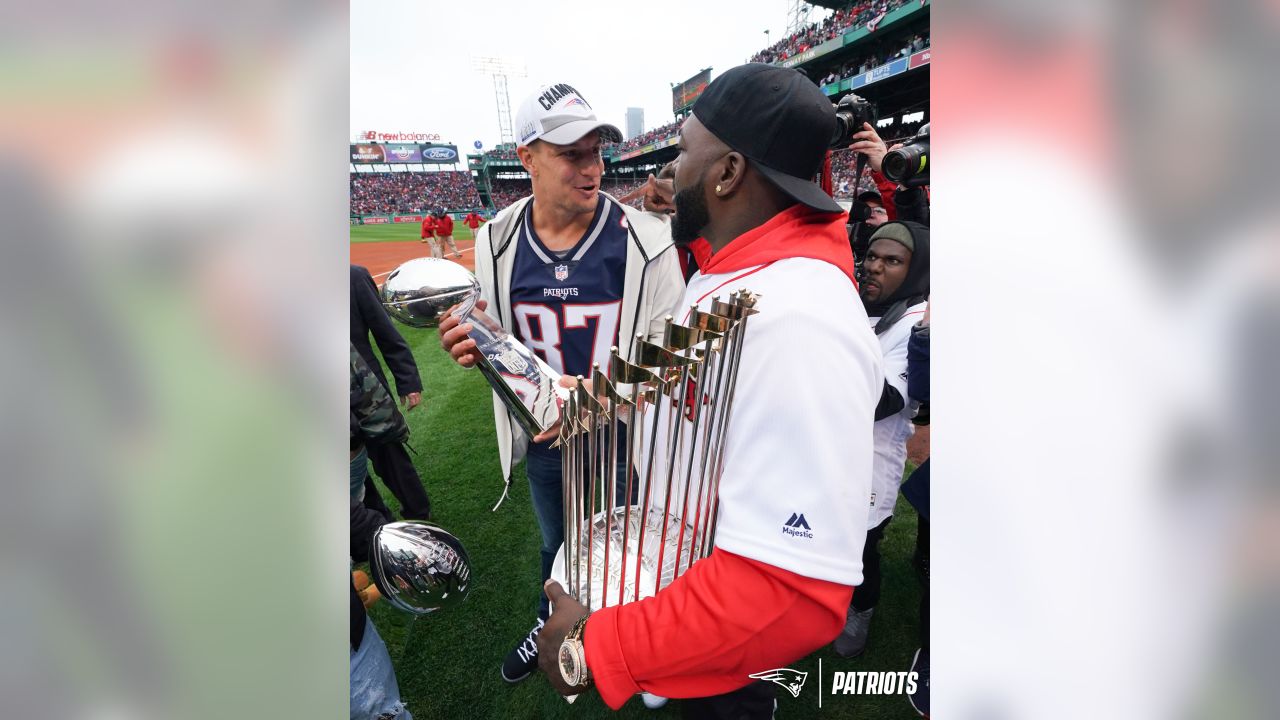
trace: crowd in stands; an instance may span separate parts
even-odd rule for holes
[[[518,160],[517,152],[512,148],[500,147],[483,152],[484,156],[490,159],[511,160]]]
[[[490,186],[491,193],[490,198],[495,210],[501,210],[514,202],[532,194],[532,187],[529,179],[493,179]]]
[[[354,215],[409,213],[422,213],[434,208],[460,209],[482,206],[479,195],[469,172],[461,171],[441,171],[437,172],[356,173],[350,173],[350,212]]]
[[[863,26],[868,22],[913,0],[877,0],[873,2],[856,1],[849,6],[839,10],[820,22],[815,23],[761,51],[752,56],[749,62],[770,63],[780,62],[845,33]]]
[[[645,178],[633,179],[610,179],[606,178],[602,180],[602,190],[620,200],[625,196],[639,188],[647,182],[647,175]],[[642,204],[642,197],[638,196],[626,203],[632,207],[641,208]]]
[[[648,143],[660,140],[675,134],[680,129],[680,120],[675,120],[670,123],[648,131],[615,146],[618,152],[627,152],[640,147]]]
[[[856,75],[864,73],[898,59],[907,57],[931,46],[930,33],[926,30],[896,40],[883,42],[861,57],[846,62],[837,68],[833,68],[828,74],[817,80],[819,85],[826,85]]]

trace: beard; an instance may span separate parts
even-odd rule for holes
[[[674,195],[674,203],[676,211],[672,225],[672,239],[677,246],[684,247],[701,237],[703,231],[710,221],[708,209],[705,199],[704,182],[700,181],[694,185],[681,190]]]

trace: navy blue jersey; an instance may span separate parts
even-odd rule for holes
[[[607,374],[610,348],[617,345],[621,311],[629,234],[623,225],[624,215],[620,207],[601,194],[595,214],[584,236],[568,251],[558,254],[547,249],[532,227],[531,214],[532,202],[527,205],[515,253],[510,295],[516,337],[557,372],[589,378],[595,361]],[[547,453],[549,449],[531,445],[530,452]]]
[[[616,346],[623,294],[628,234],[622,223],[625,216],[618,206],[602,195],[584,237],[561,257],[544,246],[533,229],[530,215],[533,202],[527,205],[514,261],[511,284],[511,304],[517,337],[558,372],[589,377],[593,361],[607,372],[610,346]]]

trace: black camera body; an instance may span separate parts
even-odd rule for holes
[[[877,120],[877,111],[875,105],[869,101],[853,93],[848,93],[834,107],[836,112],[837,124],[829,144],[830,148],[844,148],[853,142],[852,136],[863,129],[863,123],[869,123],[874,126]]]
[[[930,124],[926,122],[911,141],[900,148],[887,153],[882,160],[882,173],[889,180],[907,188],[918,187],[928,185],[930,175],[929,160],[930,138],[929,140]]]

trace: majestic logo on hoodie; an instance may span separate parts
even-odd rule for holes
[[[802,513],[800,514],[793,513],[789,519],[784,524],[781,533],[799,538],[812,539],[813,535],[810,527]]]

